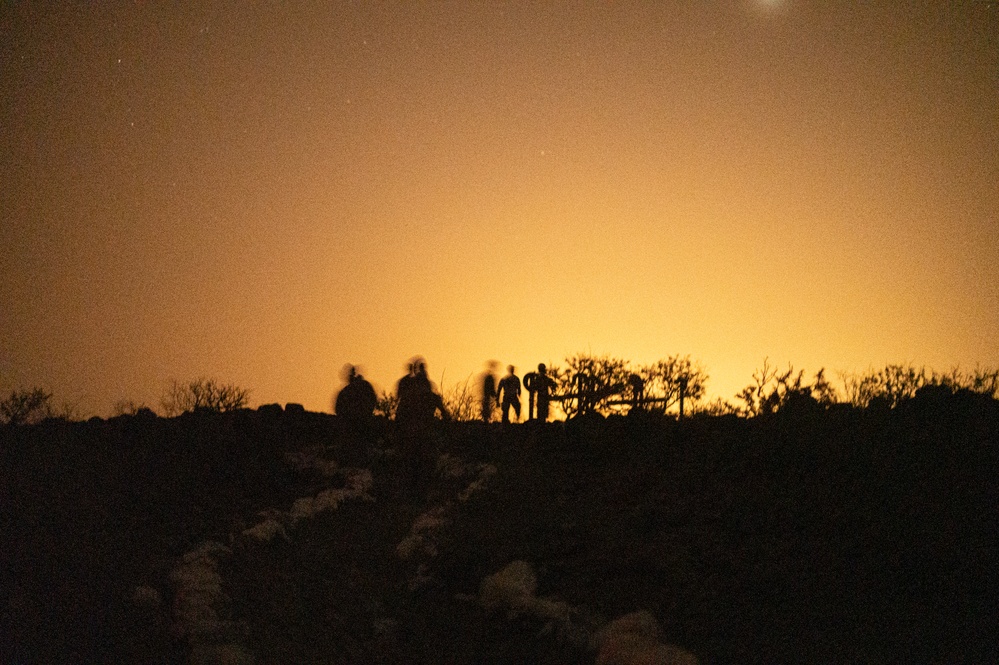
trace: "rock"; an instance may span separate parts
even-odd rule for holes
[[[533,598],[537,588],[537,580],[534,572],[529,563],[522,560],[515,560],[499,571],[484,578],[480,586],[479,601],[482,606],[488,610],[521,609],[528,605]]]
[[[274,403],[259,406],[256,411],[263,416],[272,417],[279,417],[283,414],[283,410],[280,404]]]
[[[594,665],[698,665],[698,659],[692,654],[676,646],[662,643],[659,626],[654,616],[646,611],[638,611],[619,617],[600,630],[595,637],[598,654]]]

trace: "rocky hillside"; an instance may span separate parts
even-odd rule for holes
[[[271,663],[996,662],[999,658],[999,527],[999,404],[968,393],[927,390],[893,410],[818,409],[814,404],[793,405],[767,419],[696,418],[681,422],[648,417],[587,418],[541,426],[443,422],[432,436],[434,468],[428,481],[414,491],[407,475],[406,453],[387,422],[360,436],[329,415],[272,407],[226,414],[191,414],[171,419],[142,416],[7,428],[0,439],[0,554],[6,564],[0,588],[0,662]]]

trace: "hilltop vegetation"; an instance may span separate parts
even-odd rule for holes
[[[999,398],[999,369],[978,367],[970,371],[955,367],[946,373],[909,364],[890,364],[858,373],[840,372],[835,380],[822,367],[809,379],[804,370],[796,370],[790,363],[783,371],[765,359],[733,401],[718,396],[708,397],[709,374],[702,364],[688,356],[672,355],[649,364],[635,364],[623,358],[579,353],[566,357],[563,364],[546,368],[555,385],[556,413],[569,418],[591,412],[607,415],[628,413],[639,398],[643,410],[655,414],[678,413],[685,401],[687,414],[755,416],[775,412],[787,403],[810,399],[825,407],[841,403],[863,408],[872,404],[892,407],[913,396],[921,387],[938,386]],[[170,417],[195,411],[224,412],[248,408],[252,390],[213,378],[201,377],[185,381],[171,380],[158,401],[161,414]],[[15,389],[0,402],[0,424],[33,424],[50,417],[73,421],[86,418],[73,403],[65,401],[57,407],[53,394],[40,387]],[[452,419],[461,421],[479,420],[481,388],[469,378],[443,388],[443,401]],[[394,390],[386,390],[376,397],[375,415],[393,419],[399,402]],[[112,408],[114,416],[155,412],[149,405],[129,399],[119,399]]]
[[[407,495],[390,422],[380,420],[366,448],[333,416],[277,407],[161,418],[148,413],[80,423],[56,420],[2,429],[3,554],[9,582],[2,589],[3,662],[208,662],[224,653],[240,662],[593,663],[593,636],[607,621],[642,609],[652,614],[667,640],[708,663],[789,662],[994,662],[997,658],[999,537],[993,508],[999,504],[999,405],[992,397],[932,385],[893,406],[826,406],[804,399],[754,418],[703,415],[683,420],[653,415],[583,417],[562,423],[511,426],[442,422],[434,435],[438,465],[426,496]],[[535,610],[510,613],[479,602],[482,581],[520,560],[537,578]],[[183,622],[192,614],[192,595],[181,583],[184,565],[199,566],[220,592],[210,612],[218,630],[202,633]],[[266,539],[247,533],[269,520],[282,527]]]

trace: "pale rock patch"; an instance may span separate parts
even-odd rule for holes
[[[699,661],[694,655],[681,648],[661,641],[661,630],[655,617],[647,611],[638,611],[617,618],[598,631],[593,640],[598,651],[595,665],[698,665]]]

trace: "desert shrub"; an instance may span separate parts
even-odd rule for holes
[[[380,415],[390,419],[394,419],[398,405],[398,396],[393,392],[383,390],[377,399],[374,411],[375,415]]]
[[[230,384],[222,384],[212,379],[200,378],[185,382],[173,381],[160,402],[166,416],[172,416],[200,409],[218,412],[224,412],[244,408],[248,405],[249,390]]]
[[[696,403],[691,407],[691,414],[701,414],[707,416],[720,416],[731,415],[740,413],[739,407],[720,397],[715,397],[708,401]]]
[[[925,368],[916,368],[910,365],[901,365],[889,364],[883,368],[860,374],[844,374],[842,378],[844,384],[846,400],[855,406],[867,407],[875,400],[881,401],[892,407],[896,406],[903,400],[913,397],[918,389],[928,384],[929,378]]]
[[[813,401],[820,405],[827,406],[838,401],[838,393],[826,377],[824,368],[818,371],[811,382],[806,381],[804,369],[797,371],[789,364],[787,370],[782,372],[770,365],[768,359],[764,359],[763,366],[753,373],[753,383],[745,387],[736,397],[744,402],[740,413],[750,417],[773,413],[790,404],[805,401]]]
[[[605,414],[630,408],[633,396],[632,381],[638,376],[643,384],[643,397],[652,401],[645,405],[646,409],[664,413],[679,402],[682,385],[685,399],[692,405],[704,397],[708,375],[702,366],[688,356],[670,356],[647,365],[633,367],[629,361],[609,356],[597,356],[582,353],[566,358],[564,366],[549,368],[548,373],[555,380],[558,395],[579,395],[582,387],[589,394],[588,401],[581,401],[579,397],[563,400],[562,409],[569,418],[585,409]]]
[[[10,396],[0,402],[0,417],[5,423],[14,425],[34,423],[53,415],[52,394],[47,392],[40,388],[35,388],[31,390],[20,389],[12,391]]]
[[[925,386],[944,386],[954,391],[964,389],[994,398],[999,397],[999,369],[977,367],[969,373],[956,367],[945,374],[922,367],[900,364],[889,364],[882,368],[869,370],[864,373],[842,373],[841,377],[845,388],[846,401],[855,406],[866,407],[875,401],[884,403],[891,407],[895,407],[903,401],[913,398],[919,389]]]
[[[989,396],[993,398],[999,398],[999,369],[993,368],[977,368],[971,373],[966,375],[962,375],[960,387],[969,389],[977,393]]]
[[[579,397],[563,400],[562,409],[567,417],[571,417],[583,411],[592,411],[606,413],[612,410],[610,402],[619,400],[628,390],[628,381],[631,373],[628,361],[607,355],[599,356],[581,353],[565,358],[565,365],[548,368],[548,375],[555,381],[557,395],[578,395],[582,392],[588,393],[588,397]]]
[[[153,411],[145,403],[141,403],[126,399],[116,401],[112,408],[112,412],[114,416],[133,415]]]
[[[645,397],[658,400],[646,408],[663,414],[679,402],[681,387],[684,392],[684,399],[692,405],[704,397],[708,375],[700,363],[691,360],[689,356],[671,356],[648,365],[640,366],[636,372],[645,383]]]
[[[479,400],[471,384],[471,376],[463,382],[458,382],[449,389],[442,391],[442,398],[444,405],[452,419],[458,421],[472,421],[478,419],[481,415],[479,408]]]

